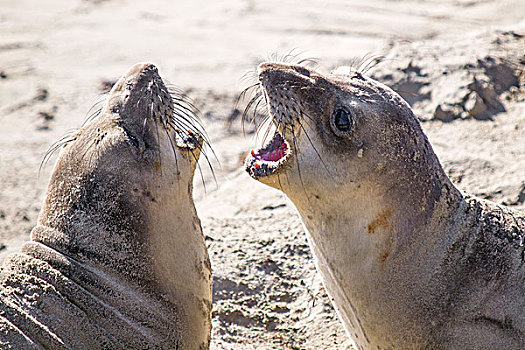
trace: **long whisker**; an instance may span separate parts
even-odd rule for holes
[[[257,71],[254,69],[252,69],[243,74],[243,75],[240,79],[241,81],[251,82],[257,79]]]
[[[205,133],[204,127],[200,121],[200,120],[196,118],[194,114],[185,108],[181,107],[180,104],[174,103],[170,108],[175,116],[180,120],[181,119],[188,123],[195,131],[198,131],[207,137]]]
[[[155,125],[157,137],[157,142],[160,146],[160,135],[158,123],[159,122],[155,121]],[[159,163],[162,164],[162,155],[160,149],[157,150],[158,155]],[[150,112],[150,116],[153,120],[154,118],[153,103],[151,105]],[[162,174],[162,167],[160,168],[161,172],[161,176]]]
[[[210,149],[214,157],[219,164],[218,158],[209,141],[207,137],[201,133],[197,128],[197,132],[192,124],[183,118],[174,118],[167,121],[167,124],[172,127],[179,136],[183,139],[187,138],[191,132],[198,134],[202,137],[203,143],[206,147]],[[184,132],[181,130],[185,130]]]
[[[253,110],[252,119],[252,121],[255,121],[259,106],[263,100],[264,99],[260,98],[259,99],[256,104]],[[263,119],[263,124],[264,122],[264,120],[269,117],[268,115],[265,119]]]
[[[98,116],[99,116],[102,111],[102,107],[97,108],[95,111],[91,112],[93,110],[94,106],[92,107],[91,108],[89,113],[88,111],[88,115],[85,119],[82,125],[83,126],[84,126],[89,123],[93,120]],[[99,104],[105,101],[101,101],[97,103]],[[90,113],[92,114],[89,114]]]
[[[237,108],[240,101],[244,99],[250,92],[251,94],[251,90],[256,89],[259,85],[259,83],[258,82],[249,86],[242,91],[241,92],[237,98],[235,104],[235,108]]]
[[[297,145],[297,141],[296,136],[294,130],[294,126],[295,125],[291,124],[290,125],[292,136],[292,141],[294,145],[294,149],[296,150],[298,149]],[[295,157],[296,162],[298,169],[299,176],[302,184],[304,188],[303,179],[302,181],[301,171],[299,163],[298,154],[296,154]]]
[[[60,139],[51,145],[49,149],[47,150],[42,159],[40,164],[38,174],[40,175],[41,170],[45,167],[47,163],[55,152],[63,147],[70,142],[74,141],[76,139],[77,131],[78,130],[70,130]]]
[[[173,125],[180,125],[180,129],[188,129],[201,135],[208,146],[210,145],[209,141],[209,137],[199,116],[200,112],[190,98],[184,94],[181,90],[170,85],[168,91],[174,105],[169,107],[172,113],[169,118]]]
[[[215,183],[217,184],[217,179],[215,173],[208,156],[206,152],[203,148],[202,146],[198,146],[199,149],[201,153],[204,157],[207,163],[210,170]],[[215,158],[217,158],[215,154],[212,149],[213,155],[214,153]]]
[[[364,67],[363,67],[358,70],[361,74],[365,74],[371,69],[379,64],[384,61],[385,57],[386,56],[381,55],[371,56],[370,58]]]
[[[265,124],[263,123],[268,123],[268,127],[267,127],[262,140],[262,144],[266,144],[265,143],[269,135],[270,130],[271,131],[272,124],[273,123],[269,122],[272,118],[273,117],[269,116],[264,119],[262,125],[261,123],[261,127]]]
[[[258,92],[248,103],[241,117],[242,128],[243,134],[245,133],[245,129],[244,124],[245,126],[246,117],[252,105],[257,104],[257,100],[260,98],[262,93]],[[249,121],[251,122],[251,123],[255,121],[253,120]]]
[[[305,58],[300,60],[296,63],[299,65],[303,65],[309,67],[316,68],[319,64],[318,58]]]
[[[309,57],[301,58],[301,56],[304,56],[306,52],[302,51],[297,48],[293,48],[287,52],[283,54],[279,54],[278,52],[274,52],[269,55],[267,61],[271,61],[276,62],[289,64],[300,65],[307,67],[317,67],[319,64],[317,58],[313,57]]]
[[[201,129],[202,132],[205,133],[204,127],[202,123],[198,117],[196,116],[198,112],[198,110],[190,108],[189,106],[184,105],[184,102],[180,101],[174,101],[173,108],[173,109],[177,111],[178,116],[182,117],[188,121],[191,122],[194,127],[197,128]]]
[[[191,99],[180,90],[172,85],[169,85],[168,91],[173,102],[173,106],[169,108],[171,112],[166,124],[174,130],[176,135],[183,140],[195,139],[197,134],[202,140],[202,145],[200,141],[195,142],[201,154],[203,155],[210,170],[215,183],[217,184],[217,178],[208,153],[206,149],[210,150],[219,165],[220,163],[216,154],[209,140],[209,137],[206,132],[203,124],[199,116],[200,112]],[[205,193],[207,190],[201,165],[197,162],[197,165]],[[197,161],[197,157],[193,149],[190,149],[192,157]]]

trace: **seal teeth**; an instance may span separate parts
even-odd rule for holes
[[[288,147],[286,142],[279,133],[280,132],[276,131],[275,135],[269,143],[264,147],[257,151],[252,150],[251,155],[258,160],[265,161],[276,162],[285,157],[287,153]]]
[[[179,129],[175,129],[176,139],[176,143],[178,147],[180,147],[192,149],[200,148],[201,146],[202,140],[201,136],[197,133],[195,133],[191,130],[189,129],[184,131]]]
[[[272,140],[263,147],[257,150],[252,149],[246,160],[246,169],[252,177],[261,177],[268,176],[274,173],[282,167],[289,157],[290,152],[288,144],[277,130],[276,131]]]

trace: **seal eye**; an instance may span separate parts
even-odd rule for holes
[[[346,133],[350,132],[353,123],[353,119],[352,115],[346,108],[342,107],[337,107],[332,115],[333,125],[336,129],[336,132],[342,133]]]

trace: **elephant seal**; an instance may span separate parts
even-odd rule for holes
[[[306,230],[310,246],[327,291],[347,332],[359,349],[525,349],[525,275],[524,252],[525,218],[521,213],[460,192],[447,177],[412,111],[406,102],[386,86],[357,72],[322,75],[312,69],[298,65],[267,62],[259,65],[258,76],[261,89],[254,99],[264,98],[276,130],[272,140],[246,158],[246,170],[256,180],[283,191],[296,206]]]
[[[211,267],[200,224],[192,198],[192,181],[198,157],[205,140],[200,135],[192,105],[181,93],[169,92],[153,64],[143,63],[134,66],[113,86],[99,115],[83,126],[62,149],[53,172],[37,225],[32,231],[31,240],[23,245],[20,251],[4,260],[0,276],[0,347],[20,349],[209,349],[211,325]]]

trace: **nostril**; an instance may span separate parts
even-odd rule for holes
[[[145,63],[144,66],[143,70],[145,71],[149,71],[158,72],[158,69],[154,64],[150,63]]]
[[[310,71],[308,69],[301,66],[292,66],[292,69],[296,71],[298,73],[307,77],[310,77]]]

